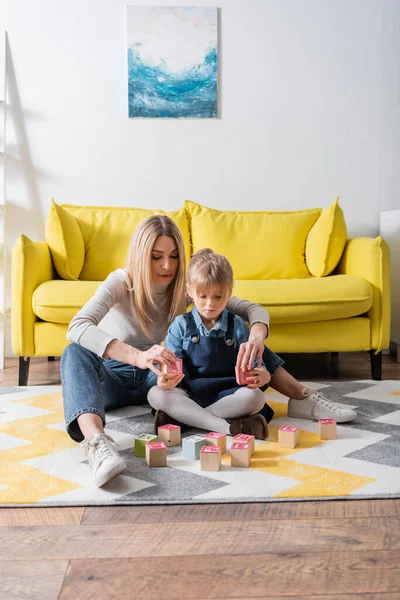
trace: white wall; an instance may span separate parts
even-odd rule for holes
[[[218,208],[286,210],[329,205],[339,194],[351,235],[378,235],[380,210],[399,209],[400,145],[400,4],[399,0],[220,0],[220,33],[221,119],[209,120],[127,119],[125,0],[3,0],[0,6],[0,21],[9,34],[10,53],[6,188],[8,251],[21,231],[34,239],[44,239],[44,222],[52,195],[59,203],[132,205],[175,209],[186,198]],[[185,5],[211,5],[207,0],[188,0]],[[134,4],[168,4],[164,2],[142,1]]]

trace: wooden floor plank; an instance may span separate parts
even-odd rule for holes
[[[180,557],[172,556],[163,558],[97,561],[92,560],[76,561],[72,560],[59,598],[72,597],[77,600],[83,598],[110,597],[113,590],[124,591],[130,590],[135,600],[145,600],[161,598],[165,600],[209,598],[232,599],[244,597],[259,598],[270,598],[319,594],[326,598],[339,594],[348,594],[350,598],[355,593],[400,593],[400,581],[398,575],[400,549],[391,551],[341,552],[334,551],[300,555],[296,553],[285,554],[221,556],[217,555]]]
[[[4,562],[0,561],[0,600],[41,600],[50,599],[52,600],[57,599],[62,586],[68,565],[68,560],[48,560],[42,561],[31,560],[14,562],[10,561]]]
[[[371,517],[400,516],[400,499],[387,499],[385,500],[354,500],[291,502],[281,502],[238,504],[225,504],[162,506],[141,506],[87,507],[82,520],[84,524],[139,523],[211,521],[235,520],[246,521],[261,519],[305,519],[312,518],[317,519],[353,517]]]
[[[255,554],[296,552],[301,553],[315,553],[327,551],[341,551],[352,548],[359,550],[400,549],[400,517],[381,517],[377,518],[300,520],[268,520],[179,523],[119,524],[106,525],[101,528],[95,525],[40,527],[0,527],[0,560],[24,560],[34,557],[38,559],[135,557],[152,556],[181,556],[215,554]]]
[[[14,527],[23,526],[36,526],[67,525],[76,525],[81,523],[85,509],[84,507],[60,507],[26,508],[23,507],[19,508],[4,508],[0,509],[0,526]]]

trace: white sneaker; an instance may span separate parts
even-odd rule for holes
[[[112,444],[117,444],[111,437],[105,434],[94,434],[89,438],[84,440],[81,445],[84,449],[87,456],[95,485],[100,487],[125,470],[127,466],[125,460],[121,457],[119,453]]]
[[[299,400],[292,398],[289,399],[288,406],[288,416],[295,418],[303,418],[317,420],[319,419],[330,418],[334,419],[337,423],[341,423],[354,421],[357,417],[357,414],[354,410],[340,407],[326,398],[321,392],[315,392],[313,391],[305,397],[304,400]]]

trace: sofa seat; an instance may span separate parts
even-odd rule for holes
[[[347,318],[362,315],[370,309],[373,303],[373,292],[371,284],[365,278],[349,275],[334,275],[330,277],[299,279],[265,280],[236,280],[233,291],[234,295],[257,303],[267,307],[273,323],[297,323],[323,321]]]
[[[102,281],[78,281],[56,280],[50,280],[39,285],[35,290],[32,297],[32,308],[35,315],[43,321],[62,324],[68,324],[76,314],[93,295]]]

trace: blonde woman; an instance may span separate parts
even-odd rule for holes
[[[106,411],[129,405],[146,404],[148,391],[156,384],[162,365],[172,363],[175,356],[171,350],[160,345],[175,317],[186,310],[184,245],[179,229],[169,217],[157,215],[144,220],[133,234],[128,254],[127,268],[113,271],[100,286],[94,295],[71,321],[66,338],[73,343],[64,350],[61,361],[61,373],[65,418],[68,433],[73,440],[81,442],[86,451],[94,482],[99,487],[126,469],[126,463],[116,449],[112,439],[104,433]],[[252,324],[249,340],[241,346],[237,361],[240,366],[251,364],[257,359],[261,365],[264,342],[268,332],[269,315],[261,306],[232,297],[226,308]]]

